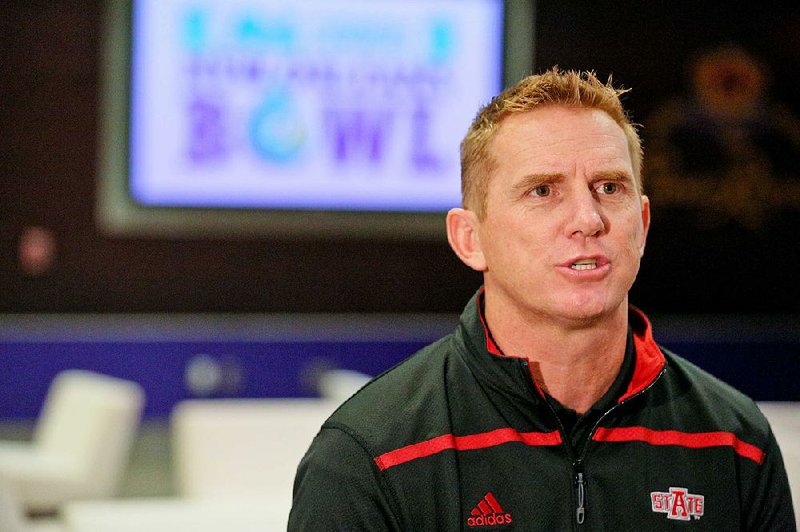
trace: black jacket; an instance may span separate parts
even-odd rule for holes
[[[617,402],[600,417],[580,455],[569,443],[558,417],[533,380],[524,359],[500,356],[481,320],[477,295],[466,307],[456,332],[425,348],[372,381],[339,408],[323,426],[297,470],[289,531],[365,530],[445,531],[450,530],[635,531],[682,530],[736,531],[795,531],[796,527],[786,474],[778,447],[768,423],[753,401],[681,358],[655,345],[647,318],[632,308],[630,317],[636,356],[629,385]]]

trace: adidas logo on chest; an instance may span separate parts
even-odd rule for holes
[[[512,515],[504,510],[491,491],[486,494],[471,511],[466,523],[469,528],[476,528],[503,525],[512,523]]]

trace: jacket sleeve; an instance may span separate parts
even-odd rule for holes
[[[797,532],[797,523],[795,518],[788,479],[779,447],[774,435],[770,429],[768,442],[765,452],[765,457],[758,474],[754,479],[753,485],[743,495],[743,503],[745,507],[743,529],[747,531],[760,532],[778,531]]]
[[[313,442],[299,465],[294,484],[292,509],[289,516],[288,531],[321,531],[389,531],[400,530],[389,499],[388,490],[372,457],[355,438],[340,428],[324,426]]]

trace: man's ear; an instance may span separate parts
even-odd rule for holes
[[[640,257],[643,255],[648,234],[651,220],[650,204],[649,199],[646,195],[641,195],[642,207],[642,213],[643,233],[642,240],[640,248]]]
[[[473,211],[460,208],[454,208],[449,211],[446,218],[448,241],[452,249],[462,262],[476,271],[483,272],[487,270],[487,265],[480,242],[479,231],[479,222],[476,215]]]

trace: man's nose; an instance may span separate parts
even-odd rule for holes
[[[601,234],[606,230],[606,223],[603,216],[597,199],[592,192],[587,190],[579,192],[573,195],[570,202],[571,207],[567,214],[568,218],[566,228],[568,237],[579,236],[589,237]]]

